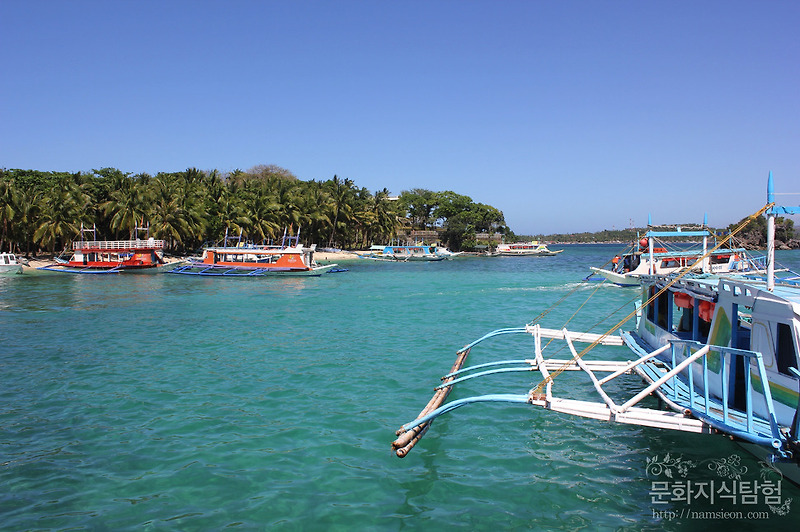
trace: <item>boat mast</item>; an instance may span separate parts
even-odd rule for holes
[[[775,225],[775,207],[771,207],[767,212],[767,290],[771,292],[774,290],[774,247]],[[767,193],[767,203],[774,203],[774,192],[772,171],[770,171],[768,176]]]
[[[790,207],[774,205],[766,211],[767,217],[767,288],[770,292],[774,290],[774,250],[775,244],[774,240],[775,236],[775,218],[777,214],[786,214],[795,215],[800,214],[800,207]],[[767,203],[772,205],[775,201],[772,171],[770,171],[768,176],[767,193]]]
[[[652,232],[652,222],[651,215],[652,214],[648,213],[648,239],[649,261],[649,274],[652,275],[654,274],[654,268],[653,245],[654,242]]]
[[[710,269],[710,258],[707,257],[708,231],[708,218],[707,213],[704,213],[704,218],[703,227],[705,231],[703,238],[703,260],[702,264],[701,269],[703,273],[707,273]]]

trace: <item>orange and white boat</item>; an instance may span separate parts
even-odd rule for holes
[[[190,275],[240,277],[273,275],[286,276],[318,276],[328,271],[335,271],[336,264],[318,265],[312,257],[317,245],[306,247],[299,243],[299,236],[290,237],[284,236],[280,245],[258,245],[241,242],[241,236],[233,238],[240,241],[235,245],[228,245],[229,237],[225,236],[224,245],[205,248],[201,258],[193,259],[172,269],[169,273]]]
[[[86,229],[81,226],[81,240],[72,242],[73,254],[69,260],[56,259],[56,264],[45,266],[37,269],[48,271],[88,274],[93,273],[116,273],[128,270],[141,270],[155,268],[164,263],[163,255],[164,241],[149,237],[142,239],[138,238],[138,227],[135,239],[127,240],[96,240],[96,228]],[[91,234],[93,238],[89,241],[83,238],[85,234]]]

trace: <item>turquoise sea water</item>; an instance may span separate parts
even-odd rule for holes
[[[466,258],[436,263],[350,263],[350,271],[316,278],[270,279],[210,279],[161,274],[18,276],[0,279],[0,517],[3,529],[150,529],[409,530],[454,529],[621,530],[706,528],[708,521],[666,518],[655,511],[685,508],[682,504],[653,505],[646,459],[667,454],[695,461],[738,455],[755,480],[759,462],[728,440],[578,419],[525,406],[471,405],[440,418],[408,457],[399,460],[389,449],[398,426],[415,418],[455,359],[455,350],[496,328],[522,326],[578,285],[590,266],[604,264],[618,246],[567,246],[564,254],[547,258]],[[560,328],[591,293],[595,293],[569,327],[585,331],[616,309],[619,318],[631,311],[636,290],[593,285],[581,288],[540,322],[546,327]],[[474,379],[455,389],[450,399],[489,393],[524,393],[540,380],[527,373]],[[532,356],[530,338],[506,337],[474,348],[468,364]],[[553,390],[579,398],[594,398],[585,378],[563,374]],[[794,522],[800,510],[800,490],[784,483],[784,498],[796,498],[796,506],[785,518],[771,512],[769,527]],[[592,356],[631,359],[626,349],[599,348]],[[779,252],[778,260],[800,271],[800,252]],[[615,391],[633,393],[641,384],[631,377]],[[614,319],[593,330],[603,333]]]

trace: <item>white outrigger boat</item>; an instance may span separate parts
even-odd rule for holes
[[[504,243],[498,245],[495,251],[492,255],[495,256],[554,256],[564,251],[563,249],[559,250],[550,250],[547,246],[536,241],[530,242]]]
[[[642,277],[642,296],[634,311],[605,334],[578,333],[562,329],[545,329],[537,323],[518,328],[497,330],[459,350],[453,367],[417,419],[402,426],[392,446],[399,457],[405,456],[439,415],[467,404],[482,402],[504,402],[525,404],[593,419],[704,434],[720,433],[729,435],[795,483],[800,483],[800,354],[800,276],[774,277],[774,219],[777,214],[800,214],[800,207],[779,207],[774,204],[771,172],[768,183],[768,204],[751,218],[766,212],[768,219],[767,276],[733,275],[690,280],[685,272],[674,276],[655,275]],[[519,371],[538,371],[542,382],[525,394],[499,394],[470,397],[443,404],[452,387],[459,382],[484,375]],[[530,334],[534,341],[533,357],[520,360],[505,360],[464,368],[463,363],[476,344],[505,334]],[[553,389],[562,371],[584,371],[600,399],[589,401],[556,396]],[[583,359],[590,350],[600,345],[627,346],[637,357],[633,361]],[[630,397],[612,399],[610,382],[635,373],[646,382],[644,389]],[[564,340],[572,356],[565,359],[546,358],[542,339]],[[617,333],[619,327],[635,314],[636,331]],[[642,401],[654,393],[669,410]],[[589,344],[579,352],[576,344]]]
[[[358,256],[361,258],[373,260],[394,261],[406,262],[409,261],[441,261],[448,258],[445,254],[439,253],[439,249],[433,245],[418,244],[412,245],[388,245],[375,245],[371,246],[369,252]]]
[[[593,272],[590,276],[595,274],[619,286],[639,286],[639,278],[644,275],[670,274],[690,268],[697,272],[714,275],[742,272],[764,271],[766,258],[749,258],[744,248],[727,247],[716,251],[712,255],[708,253],[710,241],[713,248],[716,243],[716,235],[708,228],[707,215],[701,227],[674,226],[669,228],[664,226],[654,227],[648,215],[648,230],[642,239],[636,242],[624,252],[617,255],[611,260],[611,268],[589,267]],[[693,249],[678,248],[670,244],[667,238],[682,240],[702,238],[702,247]]]

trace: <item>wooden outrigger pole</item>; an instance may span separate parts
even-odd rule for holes
[[[431,422],[429,421],[419,426],[408,430],[401,429],[397,431],[398,438],[392,443],[392,447],[395,451],[398,457],[404,457],[422,437],[429,427]],[[438,388],[429,402],[423,410],[419,413],[418,418],[422,418],[438,408],[443,404],[450,392],[452,386],[447,386]],[[461,369],[471,348],[468,346],[458,352],[456,359],[451,369],[450,373],[456,373]],[[449,377],[443,382],[447,383],[451,382],[456,377]]]

